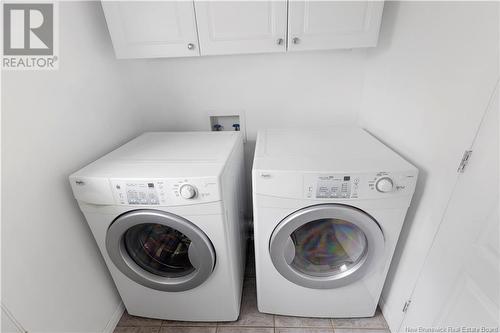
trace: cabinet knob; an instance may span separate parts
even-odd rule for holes
[[[284,41],[284,39],[282,38],[278,38],[276,42],[278,46],[279,45],[282,45]]]
[[[295,36],[292,40],[293,44],[299,44],[300,42],[300,38],[296,37]]]
[[[187,47],[189,50],[193,50],[195,47],[196,46],[192,43],[188,43],[187,46]]]

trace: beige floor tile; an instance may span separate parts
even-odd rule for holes
[[[275,333],[334,333],[334,330],[331,328],[277,328],[279,327],[275,328]]]
[[[261,313],[257,310],[256,304],[250,304],[246,303],[242,308],[238,320],[233,322],[229,322],[219,323],[219,327],[230,326],[243,326],[266,327],[274,327],[274,319],[272,315]]]
[[[335,331],[335,333],[392,333],[388,330],[380,329],[362,328],[336,328]]]
[[[366,318],[337,319],[332,319],[333,326],[335,329],[340,328],[348,328],[381,329],[387,329],[388,327],[386,322],[379,308],[377,310],[374,317]]]
[[[130,315],[125,311],[116,327],[158,327],[162,325],[162,320],[133,316]]]
[[[113,333],[159,333],[160,331],[160,327],[116,327]]]
[[[120,320],[114,333],[240,333],[337,333],[390,333],[386,322],[379,308],[373,318],[331,319],[284,316],[260,313],[257,308],[256,285],[255,278],[246,277],[243,292],[243,296],[240,315],[237,321],[231,322],[194,322],[161,320],[132,316],[125,312]]]
[[[160,333],[216,333],[216,327],[162,327]]]
[[[274,329],[273,328],[253,327],[218,327],[217,329],[217,333],[274,333]]]
[[[240,313],[238,320],[234,322],[229,322],[219,323],[219,326],[242,326],[265,327],[274,327],[274,316],[269,314],[261,313],[257,310],[257,302],[255,284],[255,279],[246,279],[243,292],[243,298]]]
[[[295,317],[292,316],[287,316],[275,315],[275,327],[303,327],[301,328],[309,327],[313,327],[332,328],[332,325],[330,319],[320,318]]]
[[[186,326],[197,327],[207,327],[216,326],[218,322],[200,322],[182,321],[178,321],[164,320],[162,326],[174,327],[182,327]]]

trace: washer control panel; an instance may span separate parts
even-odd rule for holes
[[[118,195],[120,203],[125,204],[136,205],[160,205],[159,197],[157,189],[158,185],[153,182],[126,182],[124,183],[119,183],[115,184],[114,188]]]
[[[304,177],[304,197],[312,199],[360,199],[383,198],[392,195],[404,195],[412,193],[416,180],[416,174],[404,173],[390,173],[381,171],[381,172],[370,174],[306,174]]]
[[[325,175],[323,176],[319,175],[317,181],[315,195],[316,198],[349,198],[351,195],[351,177],[348,175]]]
[[[111,179],[111,185],[116,203],[122,205],[162,206],[173,205],[184,205],[194,203],[203,203],[221,200],[216,179],[206,179],[156,179],[138,180]]]

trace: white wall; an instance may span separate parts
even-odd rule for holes
[[[365,62],[365,50],[355,50],[353,51],[334,51],[252,55],[222,56],[150,60],[122,60],[133,67],[133,80],[135,84],[137,97],[141,98],[141,108],[149,114],[146,125],[151,128],[199,129],[204,130],[209,129],[208,110],[242,110],[246,111],[247,131],[250,140],[255,139],[256,130],[263,127],[290,126],[310,126],[354,122],[359,109]]]
[[[498,3],[416,2],[387,2],[384,11],[383,23],[379,46],[369,51],[361,112],[359,116],[360,124],[420,168],[419,182],[383,293],[383,312],[394,333],[403,318],[402,307],[409,298],[433,236],[441,219],[457,177],[456,171],[464,150],[470,145],[499,73],[498,64],[498,23]]]
[[[60,3],[60,70],[47,72],[2,72],[2,209],[2,302],[21,325],[30,332],[102,332],[120,303],[117,293],[104,265],[89,229],[72,196],[67,177],[72,172],[137,134],[140,130],[137,125],[140,116],[132,113],[134,99],[126,100],[127,91],[125,66],[115,60],[99,3]]]

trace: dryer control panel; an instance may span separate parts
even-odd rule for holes
[[[351,195],[351,177],[348,175],[319,175],[317,181],[315,193],[315,198],[349,198]]]
[[[220,200],[219,188],[216,179],[205,178],[189,179],[181,178],[183,179],[111,179],[111,184],[116,204],[127,205],[156,206],[170,206],[212,202]]]
[[[385,198],[389,196],[400,195],[406,195],[412,193],[416,180],[416,175],[408,173],[390,173],[381,171],[373,174],[306,174],[304,177],[304,197],[314,199],[362,199]]]

